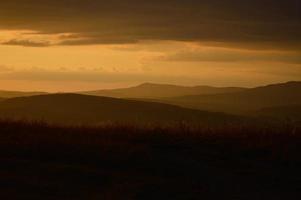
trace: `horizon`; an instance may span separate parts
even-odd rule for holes
[[[168,86],[190,87],[197,87],[199,86],[219,88],[244,88],[249,89],[266,86],[272,85],[283,84],[294,82],[301,82],[301,79],[300,81],[296,80],[290,80],[288,81],[281,82],[277,82],[267,83],[262,85],[246,86],[240,86],[228,85],[230,86],[214,85],[199,84],[195,85],[185,85],[166,83],[144,82],[132,85],[116,87],[99,88],[91,89],[88,88],[83,90],[72,90],[68,91],[50,90],[25,90],[9,90],[5,88],[2,89],[0,86],[0,91],[7,92],[37,92],[56,93],[72,93],[85,92],[103,90],[108,90],[121,89],[132,88],[141,86],[145,84],[157,85]]]

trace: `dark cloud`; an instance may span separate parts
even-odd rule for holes
[[[0,29],[30,29],[47,33],[77,33],[86,39],[63,42],[63,44],[87,44],[130,43],[142,40],[166,40],[212,42],[218,42],[222,44],[243,44],[247,46],[255,43],[257,48],[261,48],[261,44],[274,48],[288,48],[301,49],[301,0],[187,0],[155,0],[151,1],[131,0],[113,0],[109,1],[99,0],[62,0],[58,1],[50,0],[2,0],[0,8]]]
[[[13,39],[5,42],[3,42],[0,44],[7,45],[21,46],[28,47],[45,47],[50,46],[50,43],[46,42],[35,41],[27,40],[23,40]]]

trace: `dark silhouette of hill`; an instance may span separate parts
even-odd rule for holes
[[[169,103],[183,106],[198,109],[213,111],[225,112],[232,113],[246,113],[251,112],[262,109],[266,107],[270,107],[286,105],[295,105],[301,103],[301,82],[288,82],[286,83],[276,84],[260,87],[249,89],[239,92],[222,94],[206,95],[201,95],[185,96],[165,99],[164,101]]]
[[[8,91],[0,90],[0,98],[9,98],[20,97],[31,96],[38,95],[47,94],[44,92],[28,92],[12,91]]]
[[[264,108],[256,112],[255,114],[261,116],[270,117],[279,119],[284,120],[296,120],[300,122],[301,122],[301,104],[297,105],[286,105],[282,106],[270,107]]]
[[[184,121],[195,123],[204,122],[208,123],[215,122],[230,121],[236,118],[222,113],[214,113],[184,108],[176,106],[159,103],[146,102],[140,101],[119,99],[75,94],[52,94],[50,95],[45,95],[26,97],[21,97],[9,99],[0,102],[0,116],[3,118],[10,118],[34,120],[44,120],[48,122],[64,124],[95,124],[103,122],[141,123],[164,123]]]
[[[226,87],[222,88],[207,86],[195,86],[191,87],[171,85],[167,84],[161,84],[145,83],[135,87],[107,90],[89,91],[80,93],[84,94],[100,96],[105,96],[119,98],[144,98],[155,99],[159,98],[172,97],[190,95],[211,94],[230,93],[235,92],[242,91],[246,88],[232,87]]]

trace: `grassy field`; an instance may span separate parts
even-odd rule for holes
[[[259,123],[246,125],[224,125],[220,127],[191,127],[184,124],[162,127],[152,126],[144,127],[109,124],[97,127],[66,127],[52,126],[37,122],[33,123],[6,121],[0,121],[0,199],[151,199],[248,199],[252,200],[265,199],[301,199],[301,130],[300,126],[286,123],[269,125]]]

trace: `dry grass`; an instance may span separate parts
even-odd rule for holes
[[[0,197],[8,199],[138,199],[268,199],[300,199],[301,175],[300,171],[301,161],[301,128],[295,124],[285,123],[269,124],[253,123],[237,125],[224,125],[220,127],[191,126],[183,123],[167,125],[163,127],[151,125],[142,127],[117,124],[106,124],[96,127],[64,127],[49,125],[42,122],[0,121],[0,152],[1,158],[0,177]]]

